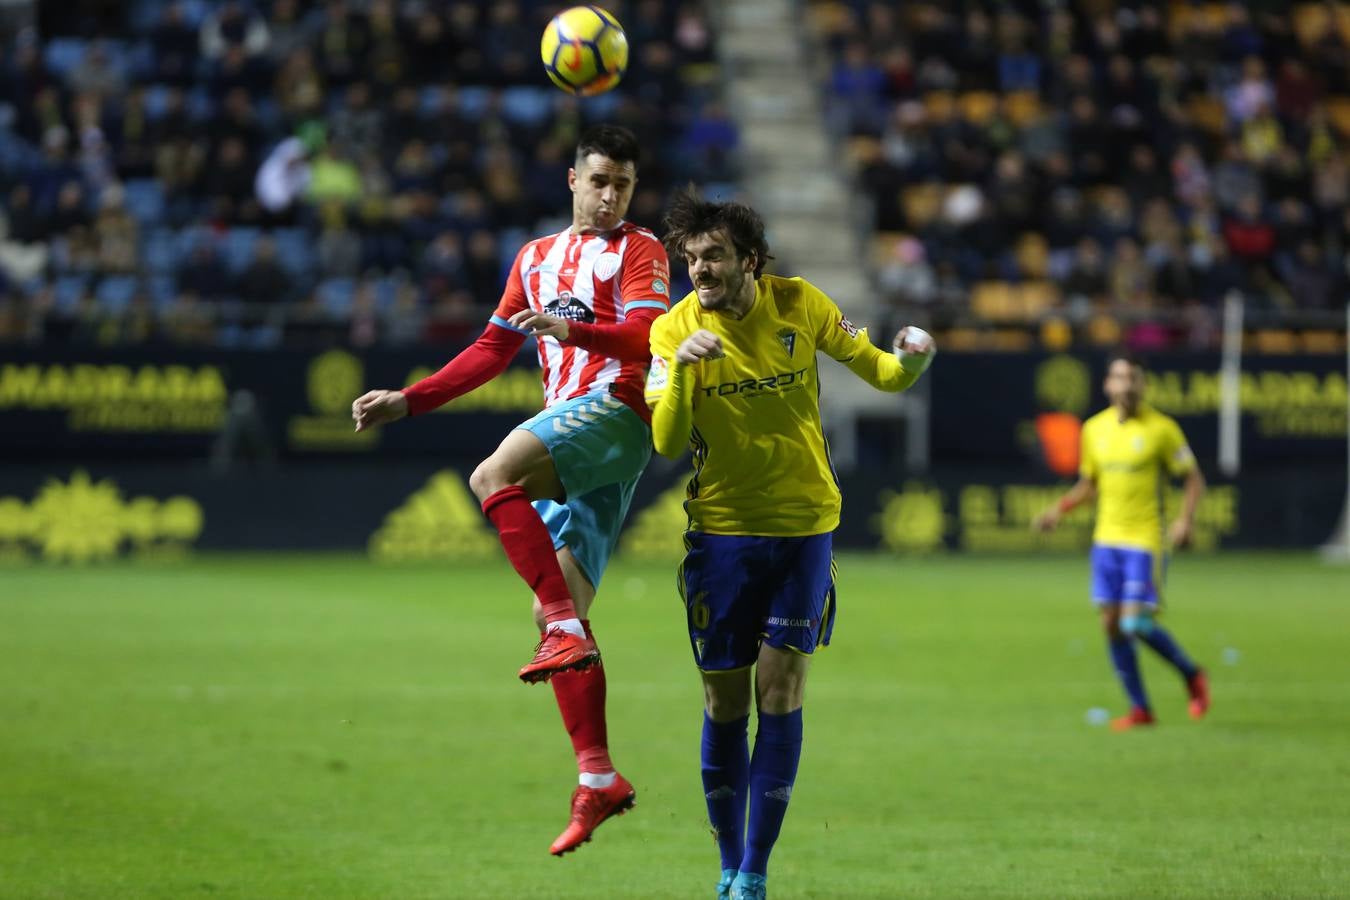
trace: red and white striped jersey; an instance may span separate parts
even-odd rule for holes
[[[663,246],[651,231],[625,222],[603,234],[574,234],[569,230],[530,241],[519,251],[491,323],[524,334],[508,322],[511,316],[527,308],[570,320],[608,326],[621,323],[636,309],[651,308],[663,314],[669,307],[669,262]],[[646,417],[647,409],[643,395],[647,363],[614,359],[574,346],[564,345],[551,336],[537,339],[547,406],[605,389]]]

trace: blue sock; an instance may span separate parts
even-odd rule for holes
[[[1149,706],[1138,666],[1138,662],[1132,639],[1125,637],[1109,639],[1110,654],[1119,679],[1127,694],[1133,707],[1148,710]]]
[[[747,733],[749,716],[728,722],[716,723],[705,713],[702,740],[702,777],[708,814],[720,850],[723,869],[738,869],[743,854],[747,796],[750,780],[750,763]]]
[[[1167,631],[1155,622],[1151,628],[1140,634],[1140,638],[1153,650],[1175,667],[1189,681],[1197,673],[1198,668]]]
[[[779,834],[788,805],[799,762],[802,742],[802,712],[800,708],[788,714],[772,715],[761,713],[750,768],[749,820],[744,857],[739,865],[739,871],[766,875],[768,858]]]

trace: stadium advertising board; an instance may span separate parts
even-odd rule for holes
[[[473,466],[409,460],[395,465],[325,461],[239,467],[221,475],[198,463],[128,463],[16,465],[0,466],[0,562],[84,563],[125,556],[147,559],[174,558],[195,550],[335,550],[362,552],[381,563],[477,559],[500,552],[498,541],[466,484]],[[1091,517],[1086,510],[1075,511],[1053,535],[1032,533],[1029,521],[1066,486],[1016,467],[940,467],[923,480],[865,472],[843,476],[844,513],[835,543],[840,549],[880,551],[900,555],[959,552],[1063,552],[1084,550],[1091,540]],[[1233,484],[1213,483],[1199,507],[1193,544],[1199,553],[1234,547],[1301,547],[1322,543],[1334,528],[1344,494],[1344,474],[1329,466],[1280,466]],[[686,471],[681,465],[656,464],[641,481],[617,549],[621,559],[674,560],[682,554]]]
[[[977,354],[946,354],[933,372],[932,457],[936,463],[1030,460],[1065,478],[1076,468],[1077,427],[1106,404],[1101,387],[1106,365],[1105,356]],[[1243,362],[1240,392],[1243,459],[1253,463],[1286,460],[1344,460],[1347,398],[1343,355],[1248,356]],[[1217,451],[1217,418],[1221,395],[1217,354],[1168,354],[1149,358],[1149,400],[1162,411],[1177,418],[1202,464],[1215,459]]]
[[[0,365],[0,458],[11,460],[64,459],[201,459],[208,456],[222,433],[247,431],[260,436],[251,450],[267,457],[367,456],[377,449],[383,454],[481,456],[493,448],[503,432],[542,407],[542,392],[531,356],[480,390],[434,413],[416,427],[355,433],[350,418],[350,401],[372,387],[406,385],[426,375],[442,362],[438,351],[358,353],[341,348],[310,352],[197,350],[174,348],[127,351],[35,348],[7,352]]]

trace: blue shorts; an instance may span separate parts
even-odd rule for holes
[[[714,535],[689,531],[685,536],[688,552],[679,570],[679,587],[686,606],[692,648],[697,666],[704,671],[727,671],[751,666],[757,660],[761,643],[810,655],[817,647],[829,644],[836,611],[832,533],[790,538]]]
[[[1093,602],[1099,606],[1112,605],[1126,602],[1157,606],[1160,600],[1159,584],[1162,578],[1159,556],[1149,551],[1094,544],[1091,553],[1091,585]]]
[[[535,435],[546,445],[566,495],[562,504],[547,499],[533,503],[553,538],[555,550],[567,545],[593,587],[598,588],[609,558],[616,543],[638,481],[650,457],[652,446],[650,428],[632,409],[606,392],[597,392],[547,408],[517,427]]]

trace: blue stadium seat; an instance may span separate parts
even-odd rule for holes
[[[198,85],[188,94],[186,106],[189,117],[196,121],[207,121],[215,114],[215,104],[208,89],[204,86]]]
[[[63,38],[55,38],[47,44],[44,53],[44,61],[48,69],[57,77],[63,79],[82,61],[88,47],[88,43],[82,39],[67,37]]]
[[[298,276],[307,276],[312,273],[315,266],[315,252],[311,236],[302,228],[284,228],[273,231],[272,237],[276,245],[278,261],[290,274]]]
[[[355,285],[353,280],[349,278],[335,278],[326,280],[319,285],[318,290],[320,301],[326,312],[335,318],[344,318],[350,314],[352,308],[355,291]]]
[[[176,233],[169,228],[155,228],[147,233],[142,242],[142,262],[151,272],[158,273],[173,272],[178,268],[180,258]]]
[[[144,106],[147,118],[153,121],[157,121],[163,117],[167,110],[168,104],[168,96],[171,89],[168,85],[160,84],[154,84],[147,87],[144,97]]]
[[[491,93],[489,88],[474,86],[468,86],[460,89],[459,94],[459,107],[461,112],[465,117],[475,120],[482,117],[486,111]]]
[[[184,21],[193,28],[198,28],[211,11],[214,0],[180,0],[183,12]]]
[[[191,256],[193,251],[202,243],[211,242],[213,238],[208,228],[204,226],[196,226],[182,229],[176,232],[177,253],[180,261],[185,261]]]
[[[585,119],[589,123],[596,123],[609,120],[614,116],[618,109],[621,99],[620,94],[613,92],[608,92],[587,98],[583,107]],[[566,102],[569,98],[566,94],[555,92],[556,96],[552,99],[555,104]]]
[[[128,212],[143,225],[153,225],[162,219],[164,208],[164,199],[162,187],[156,179],[132,179],[124,183],[124,201]]]
[[[555,91],[551,89],[521,86],[508,88],[502,93],[502,115],[510,122],[530,126],[539,125],[551,115]]]
[[[378,280],[375,285],[376,309],[382,314],[389,314],[394,308],[400,283],[403,279],[392,277],[386,277]]]
[[[163,310],[171,306],[177,294],[176,285],[176,278],[172,275],[151,275],[146,282],[147,290],[153,304],[157,310]]]
[[[96,292],[96,296],[102,306],[110,312],[122,312],[127,308],[136,292],[138,287],[138,280],[133,276],[123,275],[105,277],[100,283]]]
[[[147,38],[137,41],[128,48],[125,59],[126,67],[133,80],[142,80],[147,79],[154,74],[155,58],[153,45]]]
[[[77,275],[68,275],[57,278],[53,285],[54,296],[56,309],[60,312],[68,314],[73,312],[82,296],[86,293],[88,280],[85,276]]]
[[[245,342],[246,333],[245,329],[237,323],[231,322],[221,323],[216,332],[215,339],[216,344],[224,348],[233,348],[241,346]]]
[[[222,261],[231,274],[238,274],[251,263],[254,257],[255,245],[260,233],[259,229],[248,227],[235,227],[226,232],[221,249]]]

